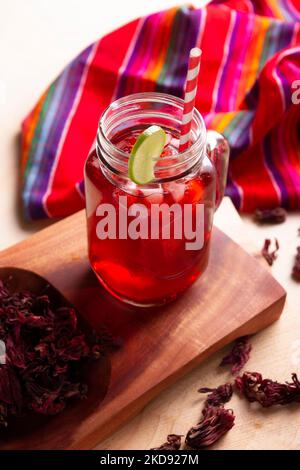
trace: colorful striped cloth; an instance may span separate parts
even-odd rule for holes
[[[25,214],[29,218],[56,217],[65,216],[84,207],[83,172],[84,162],[94,142],[99,117],[102,111],[112,100],[131,93],[154,90],[183,96],[189,52],[192,47],[199,46],[203,52],[196,106],[204,116],[207,126],[226,134],[232,148],[227,193],[240,211],[252,211],[259,206],[268,207],[282,205],[290,209],[300,209],[300,105],[292,102],[294,80],[300,79],[300,0],[215,0],[202,10],[186,6],[173,8],[138,19],[107,35],[89,47],[71,62],[40,98],[39,102],[23,122],[22,169],[24,177],[23,197]]]

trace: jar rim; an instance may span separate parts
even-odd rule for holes
[[[120,163],[127,167],[129,157],[129,153],[125,152],[119,148],[111,141],[105,128],[105,124],[108,119],[109,113],[118,110],[124,105],[137,105],[146,102],[150,103],[160,102],[163,104],[174,106],[182,112],[184,104],[183,99],[173,95],[157,92],[142,92],[124,96],[112,102],[103,112],[99,120],[96,144],[96,151],[99,158],[103,161],[101,157],[101,149],[115,156],[111,162]],[[202,160],[204,154],[204,150],[206,146],[206,128],[203,117],[195,107],[193,113],[193,121],[196,125],[197,133],[196,138],[189,148],[182,152],[176,153],[177,163],[174,163],[174,155],[163,157],[164,165],[159,167],[159,171],[164,171],[171,168],[179,167],[195,160],[195,155],[199,156],[198,161]],[[112,165],[109,165],[112,170]]]

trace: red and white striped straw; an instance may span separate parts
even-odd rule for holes
[[[186,80],[185,89],[184,105],[182,119],[181,131],[179,147],[179,152],[184,152],[189,147],[190,143],[190,137],[193,114],[197,89],[197,85],[200,67],[200,60],[202,52],[200,48],[193,48],[190,52],[189,58],[188,71]]]

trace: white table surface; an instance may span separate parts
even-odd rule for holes
[[[29,236],[31,232],[38,230],[49,222],[25,223],[22,218],[21,209],[18,200],[18,160],[19,156],[18,139],[22,119],[34,105],[41,94],[66,64],[85,47],[96,39],[136,17],[185,2],[173,0],[152,0],[146,3],[139,0],[25,0],[0,0],[0,154],[1,158],[0,175],[0,248],[6,247]],[[258,247],[262,246],[264,238],[277,235],[281,246],[279,257],[271,270],[288,291],[289,304],[299,310],[299,302],[300,284],[290,279],[290,274],[297,245],[300,245],[300,239],[297,235],[297,230],[300,225],[299,213],[288,216],[287,222],[281,225],[270,227],[257,227],[248,216],[243,218],[248,227],[249,235],[255,242]],[[198,7],[203,1],[199,0],[193,3]]]

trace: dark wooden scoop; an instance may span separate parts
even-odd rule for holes
[[[21,418],[12,418],[9,422],[7,429],[0,429],[0,440],[3,448],[11,449],[15,448],[64,448],[71,445],[70,438],[73,433],[75,428],[80,425],[80,422],[88,417],[104,398],[107,392],[110,380],[111,366],[110,360],[108,355],[99,360],[90,362],[82,372],[82,381],[88,385],[88,396],[86,400],[75,400],[69,403],[64,411],[58,415],[51,417],[30,413]],[[37,295],[47,294],[54,308],[66,306],[74,308],[72,304],[52,285],[42,277],[31,271],[12,267],[0,268],[0,279],[8,284],[11,291],[16,292],[22,290],[28,290]],[[75,308],[77,314],[78,324],[81,330],[86,333],[92,329]],[[56,437],[55,429],[59,429],[59,445],[56,441]],[[45,447],[41,443],[45,439]]]

